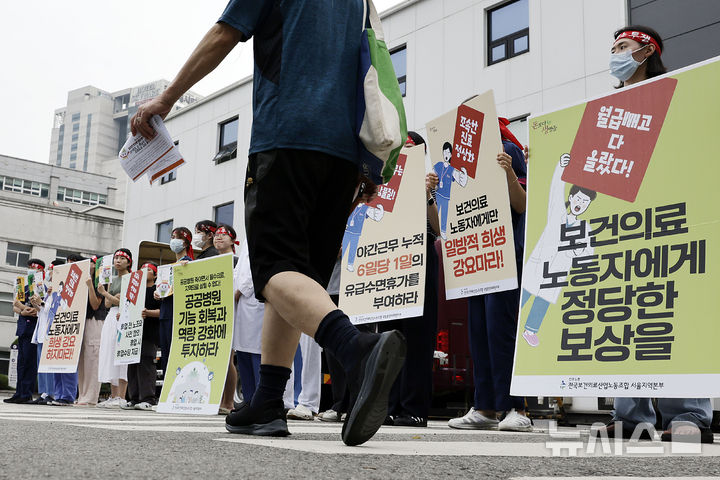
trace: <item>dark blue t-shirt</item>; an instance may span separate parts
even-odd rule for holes
[[[360,42],[363,26],[363,0],[231,0],[219,20],[240,31],[248,39],[254,36],[254,68],[253,119],[250,154],[280,148],[320,151],[358,163],[358,149],[356,135],[356,95]]]
[[[514,143],[504,140],[502,141],[505,152],[512,157],[512,166],[515,173],[521,186],[526,190],[526,184],[527,170],[524,153]],[[525,223],[526,217],[525,212],[519,214],[511,207],[516,256],[518,262],[522,262],[524,246],[525,232]]]

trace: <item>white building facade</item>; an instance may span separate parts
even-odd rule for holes
[[[15,336],[16,322],[12,307],[14,285],[16,277],[27,272],[27,259],[32,258],[42,259],[48,266],[55,258],[66,259],[69,254],[78,253],[88,256],[113,252],[121,243],[123,224],[123,210],[114,207],[116,193],[115,179],[111,177],[0,155],[0,250],[0,352],[7,352]]]
[[[472,95],[493,89],[499,114],[514,120],[512,128],[523,142],[527,141],[525,117],[611,90],[614,81],[608,72],[608,58],[613,31],[626,24],[627,8],[625,0],[516,0],[510,3],[491,0],[409,0],[382,14],[385,35],[405,97],[408,128],[425,135],[425,123],[453,108]],[[168,116],[166,123],[187,162],[165,183],[151,186],[142,181],[128,186],[123,244],[135,252],[142,240],[168,241],[170,229],[180,226],[192,228],[197,221],[204,219],[231,221],[242,237],[244,182],[252,118],[252,78],[247,78]]]

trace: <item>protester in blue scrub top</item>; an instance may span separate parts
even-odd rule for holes
[[[618,88],[634,84],[665,73],[666,69],[662,61],[663,42],[660,36],[654,29],[642,26],[628,26],[615,32],[611,50],[610,73],[620,81]],[[657,402],[657,409],[660,414],[663,431],[660,438],[664,441],[671,441],[713,443],[713,434],[710,428],[713,414],[710,398],[659,398]],[[607,435],[611,437],[631,438],[637,426],[642,428],[640,438],[649,439],[656,422],[656,412],[650,398],[616,398],[613,422],[598,429],[593,429],[593,434]]]
[[[474,405],[466,415],[449,421],[449,427],[464,429],[495,429],[513,431],[532,431],[532,423],[525,413],[525,398],[509,396],[515,346],[520,293],[519,287],[513,290],[477,296],[469,298],[469,339],[472,359],[475,390]],[[525,185],[526,181],[526,167],[523,147],[507,128],[509,122],[503,118],[499,118],[503,149],[497,156],[497,163],[504,170],[509,191],[518,275],[518,286],[521,274],[524,240],[524,230],[526,203]]]
[[[440,235],[445,241],[448,213],[448,208],[450,200],[452,184],[455,182],[460,186],[464,188],[467,183],[467,174],[464,167],[460,170],[455,169],[450,163],[452,156],[452,146],[449,142],[445,142],[442,149],[443,161],[435,164],[433,168],[438,178],[438,183],[436,189],[436,201],[440,219]]]

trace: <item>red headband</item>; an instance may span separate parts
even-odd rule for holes
[[[130,255],[129,255],[123,251],[118,250],[118,251],[115,252],[114,257],[119,256],[126,258],[130,263],[132,263],[132,259]]]
[[[502,139],[509,141],[516,145],[521,151],[525,149],[524,148],[517,138],[513,135],[511,131],[506,127],[511,122],[506,118],[498,117],[500,131]]]
[[[408,135],[406,141],[406,145],[416,146],[416,144],[414,140]]]
[[[34,269],[43,271],[44,270],[44,266],[41,265],[41,264],[33,262],[29,266]]]
[[[206,232],[215,233],[217,228],[206,224],[201,224],[197,226],[197,228],[198,230]]]
[[[55,265],[51,264],[50,265],[48,268],[49,270],[53,270],[54,266]]]
[[[663,54],[658,42],[651,36],[645,33],[638,31],[626,31],[619,34],[615,41],[625,38],[629,39],[634,40],[643,45],[653,44],[655,48],[659,55]]]
[[[146,263],[142,265],[141,269],[143,268],[147,268],[151,270],[157,275],[157,268],[155,265],[148,263]]]
[[[177,233],[182,236],[187,243],[186,251],[191,260],[194,260],[194,253],[192,245],[192,237],[189,231],[178,229],[174,230],[173,229],[173,233]]]

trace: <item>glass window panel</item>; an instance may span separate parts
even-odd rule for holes
[[[503,44],[492,48],[491,57],[491,58],[493,62],[501,60],[506,57],[506,49],[505,44]]]
[[[217,206],[215,208],[215,219],[214,221],[218,224],[225,224],[233,226],[234,207],[234,203],[228,203],[228,204]]]
[[[407,49],[404,47],[400,49],[391,53],[391,59],[396,75],[398,78],[406,75],[407,71],[407,63],[406,65],[407,57]]]
[[[238,135],[238,127],[239,123],[237,118],[221,125],[221,136],[220,149],[228,145],[233,143],[237,143]]]
[[[513,49],[515,54],[528,50],[528,37],[526,34],[525,36],[518,38],[514,40]]]
[[[168,220],[170,221],[162,222],[157,224],[156,241],[164,243],[170,243],[171,235],[173,227],[173,220]]]
[[[528,0],[519,0],[499,8],[490,12],[491,18],[490,27],[491,25],[491,42],[529,27],[529,17]]]

